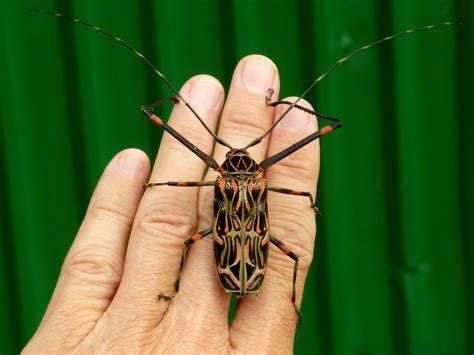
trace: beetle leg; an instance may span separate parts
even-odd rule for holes
[[[206,229],[199,232],[195,234],[184,242],[184,248],[182,254],[178,275],[174,285],[174,290],[175,290],[174,294],[170,295],[158,294],[158,300],[163,299],[173,299],[179,290],[179,285],[183,270],[188,249],[190,245],[197,241],[202,239],[208,235],[212,232],[212,226]]]
[[[285,254],[295,261],[293,274],[293,278],[292,295],[291,300],[293,304],[298,317],[298,322],[301,324],[303,320],[302,315],[300,310],[296,304],[296,280],[298,268],[299,261],[299,257],[294,253],[291,250],[288,246],[274,236],[270,235],[270,241]]]
[[[179,103],[179,98],[176,96],[168,96],[170,97],[166,97],[158,101],[148,105],[143,106],[142,109],[148,110],[152,110],[155,108],[160,106],[166,102],[171,101],[175,104]]]
[[[293,107],[320,118],[327,120],[336,122],[340,121],[338,118],[329,116],[326,115],[307,108],[297,104]],[[270,88],[266,97],[266,103],[268,106],[275,107],[282,104],[287,105],[292,105],[293,103],[294,102],[282,100],[271,102],[271,98],[274,92],[274,89]]]
[[[310,201],[312,207],[315,213],[317,219],[321,214],[319,209],[315,204],[314,199],[311,193],[310,192],[306,192],[295,190],[277,187],[268,186],[268,190],[271,191],[280,193],[293,195],[297,196],[301,196],[308,197]]]
[[[195,182],[183,181],[167,181],[169,182],[165,182],[153,183],[151,182],[144,184],[143,188],[146,189],[153,186],[170,186],[187,187],[208,186],[213,186],[217,183],[214,181],[199,181]]]

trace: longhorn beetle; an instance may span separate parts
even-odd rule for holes
[[[366,45],[340,59],[325,72],[314,80],[310,86],[293,102],[285,101],[270,101],[274,90],[269,88],[266,104],[274,107],[281,104],[289,106],[274,122],[269,129],[242,148],[234,148],[213,132],[167,78],[142,54],[122,39],[94,25],[64,15],[43,10],[32,9],[32,11],[57,17],[77,23],[99,32],[122,44],[140,58],[156,73],[175,95],[141,108],[141,112],[171,135],[195,154],[209,167],[221,174],[216,181],[184,181],[150,182],[144,185],[144,189],[155,186],[198,187],[203,186],[214,186],[214,221],[213,225],[195,234],[190,238],[185,240],[178,275],[174,285],[174,293],[170,295],[160,294],[157,299],[172,299],[178,291],[187,252],[191,244],[212,234],[218,278],[225,292],[240,296],[252,293],[258,293],[262,285],[265,274],[269,243],[273,244],[294,261],[292,294],[291,301],[301,323],[301,312],[296,304],[295,288],[299,257],[286,245],[270,233],[267,209],[267,192],[271,191],[279,193],[307,197],[318,218],[319,212],[311,193],[267,185],[267,180],[261,175],[273,165],[311,142],[341,126],[341,122],[338,118],[327,116],[298,105],[299,101],[306,96],[311,89],[338,66],[352,57],[383,42],[416,32],[456,24],[449,22],[440,23],[397,33]],[[260,143],[294,107],[315,116],[333,122],[290,146],[258,163],[251,158],[247,149]],[[153,113],[154,109],[168,101],[178,104],[180,100],[190,110],[216,142],[230,149],[221,165],[210,156],[201,150]]]

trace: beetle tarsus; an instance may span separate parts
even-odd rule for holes
[[[176,295],[177,294],[169,295],[159,294],[157,298],[157,300],[166,299],[164,300],[169,300],[173,299]]]
[[[298,324],[302,324],[303,322],[303,318],[302,314],[300,310],[296,305],[295,303],[294,306],[294,307],[297,314],[297,320]]]
[[[316,206],[312,206],[313,209],[315,213],[315,217],[318,218],[321,216],[321,212],[319,208]]]
[[[266,99],[266,103],[268,106],[272,106],[271,101],[271,99],[275,91],[273,88],[269,88],[268,91],[268,93],[265,99]]]

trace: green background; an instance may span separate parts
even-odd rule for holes
[[[203,73],[214,75],[227,86],[238,59],[253,52],[267,55],[279,66],[283,96],[299,94],[321,73],[339,58],[369,42],[402,30],[448,20],[463,21],[463,26],[419,33],[378,47],[347,62],[318,85],[309,98],[317,110],[343,119],[344,128],[322,139],[322,165],[318,203],[324,214],[318,225],[317,251],[307,284],[303,306],[305,323],[297,329],[296,353],[339,354],[471,354],[474,350],[474,200],[473,23],[473,0],[371,0],[257,1],[253,0],[162,1],[16,1],[0,0],[0,317],[0,354],[17,353],[32,335],[38,325],[53,290],[60,266],[78,227],[95,184],[104,166],[120,149],[137,146],[153,157],[162,133],[139,114],[139,107],[171,93],[152,72],[120,45],[92,31],[29,11],[32,7],[65,13],[98,25],[122,37],[144,52],[177,87],[192,75]]]

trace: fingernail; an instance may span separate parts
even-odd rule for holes
[[[255,56],[246,59],[243,64],[241,70],[241,81],[244,86],[250,91],[257,93],[267,92],[273,85],[276,73],[276,69],[272,62],[270,62],[267,58],[263,57]]]
[[[305,128],[309,122],[310,118],[308,114],[298,109],[294,108],[287,113],[280,123],[281,127],[294,130],[299,131]],[[288,107],[286,107],[278,111],[280,115],[284,113]]]
[[[206,109],[218,109],[221,99],[223,93],[219,84],[214,80],[207,78],[201,78],[191,83],[191,86],[189,90],[189,97],[192,104]]]
[[[138,158],[138,156],[130,153],[125,153],[120,155],[118,159],[118,165],[120,169],[125,175],[130,176],[140,176],[144,169],[144,163],[142,159]]]

